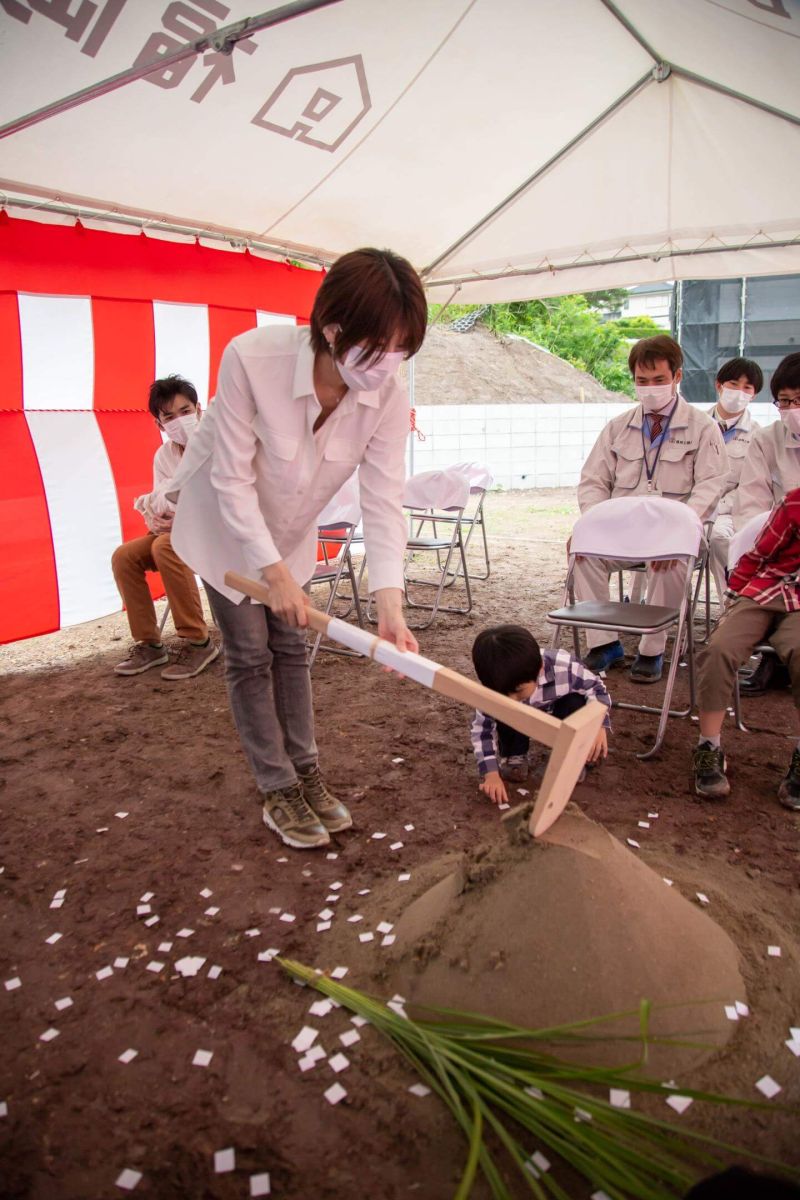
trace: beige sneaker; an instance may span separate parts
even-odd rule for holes
[[[330,792],[322,778],[318,766],[314,765],[304,771],[298,771],[298,781],[305,800],[325,828],[331,833],[340,832],[352,827],[353,823],[351,813],[345,805]]]
[[[127,659],[113,667],[116,674],[127,676],[137,675],[157,666],[168,663],[169,659],[165,646],[155,647],[145,643],[135,643],[132,650]]]
[[[186,642],[182,646],[174,663],[161,672],[161,678],[170,681],[177,681],[192,678],[200,673],[218,657],[219,649],[210,637],[206,645],[201,646]]]
[[[263,811],[263,822],[276,833],[286,845],[295,848],[310,848],[330,845],[329,833],[304,798],[302,790],[298,783],[289,787],[264,794]]]

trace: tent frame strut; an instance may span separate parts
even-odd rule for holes
[[[210,49],[230,55],[237,42],[259,31],[341,1],[337,0],[292,0],[281,7],[222,27],[214,33],[189,42],[179,50],[138,67],[134,66],[0,126],[0,140],[142,78],[157,70],[163,70]]]

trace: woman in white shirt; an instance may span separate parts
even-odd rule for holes
[[[259,327],[233,339],[222,356],[216,398],[191,443],[172,489],[181,492],[171,538],[181,556],[203,578],[214,616],[223,636],[227,682],[233,717],[263,800],[263,820],[289,846],[304,848],[328,845],[331,835],[353,825],[348,808],[328,790],[319,771],[305,638],[306,586],[316,565],[317,515],[358,467],[370,590],[375,594],[379,634],[406,651],[418,649],[402,610],[406,524],[402,509],[410,401],[396,374],[401,362],[416,353],[424,338],[428,311],[422,284],[409,262],[390,252],[364,248],[341,257],[332,267],[318,290],[308,328],[280,325]],[[268,608],[250,601],[225,585],[224,574],[231,570],[265,581],[272,597]]]

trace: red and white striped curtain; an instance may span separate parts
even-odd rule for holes
[[[148,238],[9,219],[0,213],[0,602],[0,643],[55,630],[117,611],[122,607],[110,568],[111,553],[120,542],[143,534],[146,526],[132,507],[134,497],[151,489],[153,456],[162,439],[147,409],[147,389],[154,378],[177,372],[194,383],[203,406],[214,393],[218,361],[229,339],[251,327],[277,321],[306,322],[322,275],[250,256]],[[160,579],[153,577],[153,595],[161,594]]]

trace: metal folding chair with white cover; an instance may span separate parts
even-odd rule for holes
[[[728,553],[728,575],[732,571],[741,557],[752,549],[772,510],[768,510],[756,515],[747,521],[743,527],[734,534],[730,541]],[[742,719],[739,677],[737,673],[734,689],[733,706],[735,723],[742,732],[748,731]],[[774,655],[776,650],[768,643],[763,643],[754,648],[753,654],[765,655]]]
[[[411,535],[408,540],[404,574],[404,583],[406,602],[409,608],[425,610],[431,613],[427,620],[408,626],[417,629],[429,628],[439,613],[469,614],[472,607],[471,583],[467,566],[462,518],[470,496],[470,483],[465,473],[452,469],[420,473],[407,479],[404,496],[404,507],[410,510]],[[432,552],[436,558],[437,575],[432,579],[409,576],[408,570],[414,556]],[[463,575],[465,594],[465,604],[442,605],[442,595],[450,576]],[[420,536],[420,519],[435,520],[445,518],[453,531],[446,537],[435,535],[431,537]],[[436,588],[433,603],[426,603],[413,599],[409,592],[409,584],[419,587]],[[413,527],[418,522],[416,535]]]
[[[486,493],[494,482],[494,476],[487,465],[476,462],[463,462],[450,465],[445,469],[462,473],[470,483],[470,497],[475,499],[475,506],[472,512],[465,511],[462,515],[461,520],[465,554],[468,558],[471,540],[476,527],[481,530],[483,564],[479,571],[471,570],[471,581],[479,580],[484,581],[489,578],[491,569],[484,514],[484,502]],[[425,522],[431,522],[434,537],[438,536],[438,526],[452,524],[456,517],[440,513],[430,512],[422,516],[414,518],[417,523],[416,536],[420,536]],[[445,585],[451,588],[461,573],[460,562]]]
[[[563,626],[572,627],[576,654],[580,656],[579,629],[586,628],[641,635],[659,633],[674,628],[674,642],[664,695],[661,706],[645,705],[614,701],[616,707],[660,714],[655,742],[649,750],[636,756],[645,759],[656,754],[662,744],[669,716],[689,717],[695,702],[695,670],[692,619],[692,574],[703,543],[703,527],[697,514],[684,503],[655,496],[636,496],[612,499],[599,503],[578,519],[573,529],[563,607],[547,613],[547,621],[556,626],[552,646],[558,646]],[[686,580],[678,608],[606,600],[574,602],[573,577],[577,557],[597,558],[617,562],[683,561],[686,565]],[[685,636],[689,681],[689,705],[678,711],[669,708]]]
[[[318,537],[323,553],[323,559],[317,566],[310,582],[311,587],[324,583],[329,586],[329,596],[323,612],[330,614],[339,595],[338,590],[343,576],[347,577],[351,590],[348,607],[340,615],[340,619],[346,619],[354,608],[358,625],[364,627],[363,614],[359,594],[359,584],[352,560],[351,548],[354,542],[362,539],[357,533],[361,517],[360,501],[356,473],[339,490],[318,517]],[[317,633],[310,651],[309,666],[313,665],[323,636]],[[325,649],[333,653],[348,654],[352,652],[325,644]],[[331,559],[329,546],[336,547],[336,554]]]

